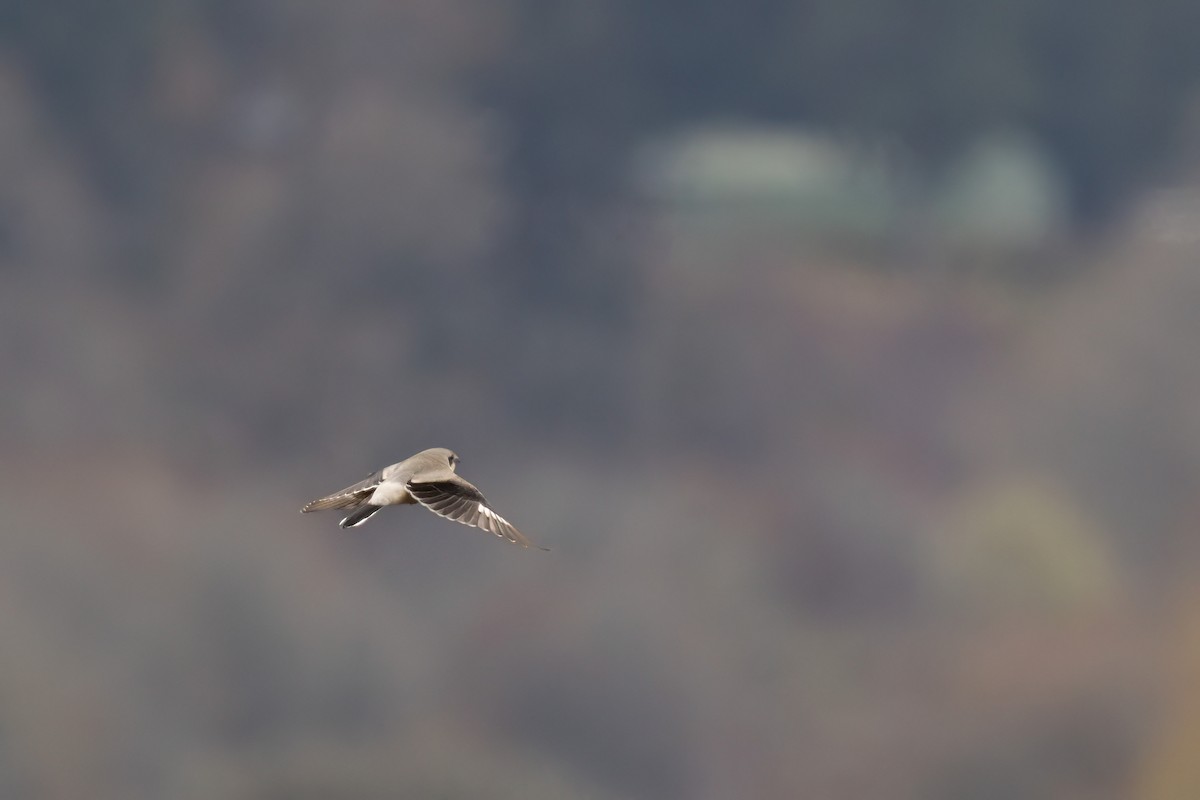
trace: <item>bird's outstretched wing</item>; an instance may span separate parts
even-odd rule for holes
[[[310,502],[302,508],[302,513],[331,509],[339,509],[356,506],[364,502],[378,486],[381,481],[380,473],[375,472],[363,480],[337,492],[319,499]]]
[[[422,505],[439,515],[460,523],[480,528],[527,548],[531,546],[546,550],[535,545],[510,523],[495,512],[480,491],[467,481],[452,473],[445,477],[439,476],[435,480],[421,479],[410,480],[406,486],[410,494]]]

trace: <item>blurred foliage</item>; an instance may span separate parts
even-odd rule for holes
[[[510,0],[489,6],[458,0],[437,11],[426,3],[329,9],[317,4],[124,0],[111,8],[58,0],[50,4],[0,3],[0,44],[31,83],[39,110],[87,167],[90,189],[111,203],[113,262],[143,289],[163,279],[161,264],[175,261],[171,233],[218,191],[222,170],[257,164],[258,177],[238,176],[249,203],[207,234],[242,248],[245,262],[290,259],[293,298],[271,297],[280,283],[264,278],[224,300],[223,318],[247,314],[261,302],[299,306],[347,242],[362,243],[361,257],[330,289],[359,301],[460,305],[461,312],[422,324],[470,373],[486,375],[506,408],[521,410],[527,428],[565,432],[584,422],[617,444],[634,399],[622,389],[637,360],[630,332],[643,277],[636,262],[647,229],[629,180],[631,160],[645,143],[718,117],[796,124],[902,149],[931,181],[956,170],[961,155],[999,131],[1026,131],[1064,174],[1071,207],[1079,221],[1107,220],[1186,146],[1181,125],[1200,82],[1200,58],[1193,44],[1200,18],[1194,4],[1177,0],[1080,8],[1070,0],[1010,3],[787,0],[648,4]],[[273,224],[228,237],[250,213]],[[291,242],[276,254],[257,246],[255,237]]]
[[[126,198],[142,189],[142,182],[161,165],[144,146],[155,139],[148,101],[155,57],[164,40],[165,22],[179,3],[148,0],[120,0],[102,5],[65,0],[33,5],[16,0],[0,1],[0,48],[26,66],[39,98],[57,121],[57,129],[70,138],[84,156],[94,178],[113,196]]]
[[[617,3],[445,0],[392,3],[198,2],[0,3],[0,549],[0,795],[6,798],[393,796],[597,797],[1126,798],[1131,785],[1156,798],[1188,787],[1192,679],[1164,680],[1194,626],[1161,627],[1163,608],[1194,615],[1173,587],[1194,580],[1195,476],[1200,470],[1196,202],[1190,194],[1138,195],[1184,148],[1178,127],[1197,84],[1194,3],[789,2]],[[1001,177],[1062,173],[1079,221],[1133,208],[1104,238],[1038,254],[1025,265],[1060,281],[999,281],[976,252],[930,253],[919,234],[885,248],[819,247],[767,234],[761,213],[734,202],[691,227],[638,192],[638,156],[733,118],[904,154],[917,186],[896,205],[920,204],[923,187],[954,186],[942,224],[951,235],[991,207]],[[552,553],[524,553],[408,508],[350,535],[296,511],[303,501],[418,447],[455,446],[469,478]],[[1025,137],[1046,173],[971,161],[1007,130]],[[718,163],[769,176],[796,154],[788,140],[764,162]],[[873,221],[874,172],[847,204]],[[854,172],[824,150],[825,169]]]
[[[947,593],[946,606],[968,614],[972,611],[1031,613],[1044,617],[1089,610],[1118,596],[1115,569],[1100,532],[1084,518],[1079,508],[1060,492],[1053,492],[1048,481],[1026,486],[997,485],[963,492],[959,506],[940,527],[930,560],[938,573],[932,582],[936,589]]]
[[[1110,213],[1180,144],[1178,125],[1200,82],[1200,59],[1192,39],[1200,27],[1200,12],[1185,0],[1164,0],[1132,5],[1118,0],[1084,8],[1071,0],[1032,2],[862,0],[850,3],[827,0],[639,4],[512,0],[511,43],[482,78],[487,94],[516,125],[517,175],[528,179],[527,190],[562,198],[587,192],[603,197],[629,144],[649,131],[724,115],[789,121],[907,143],[925,164],[934,169],[990,131],[1026,127],[1042,140],[1069,176],[1075,208],[1086,219]]]
[[[1169,687],[1170,699],[1159,727],[1155,732],[1140,772],[1135,781],[1131,796],[1139,800],[1183,800],[1200,794],[1200,768],[1195,757],[1200,741],[1200,647],[1200,603],[1192,590],[1182,598],[1176,620],[1178,643],[1164,679]]]

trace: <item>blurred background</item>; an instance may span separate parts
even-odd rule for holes
[[[1182,799],[1200,798],[1200,356],[1200,6],[1187,0],[761,0],[647,3],[624,0],[425,0],[327,3],[274,0],[0,0],[0,796],[7,798],[653,798]],[[408,508],[383,514],[351,533],[300,505],[432,445],[457,449],[463,473],[549,554],[523,550]]]

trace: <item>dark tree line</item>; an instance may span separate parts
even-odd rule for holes
[[[88,170],[98,195],[115,211],[115,240],[127,249],[108,268],[136,283],[151,284],[168,268],[163,220],[191,213],[177,199],[192,167],[219,150],[246,87],[289,80],[304,95],[289,174],[305,190],[290,212],[298,251],[256,272],[261,286],[277,285],[276,274],[341,276],[337,286],[372,286],[369,302],[407,308],[438,341],[512,395],[499,401],[541,425],[569,407],[594,430],[616,427],[626,415],[619,386],[626,385],[636,349],[629,340],[638,295],[640,211],[627,183],[629,157],[653,138],[718,117],[804,125],[903,146],[932,176],[984,132],[1015,125],[1034,134],[1065,171],[1080,225],[1103,223],[1179,154],[1186,115],[1200,85],[1200,6],[1188,0],[1078,2],[1074,0],[700,0],[647,3],[630,0],[510,0],[370,8],[260,0],[124,0],[100,5],[74,0],[40,3],[0,0],[0,52],[27,76],[43,114]],[[457,140],[500,164],[467,191],[442,169],[435,183],[446,196],[441,219],[447,230],[471,222],[473,196],[492,191],[504,209],[499,232],[466,257],[451,247],[420,248],[409,235],[378,235],[383,222],[341,202],[327,174],[310,169],[340,100],[368,82],[486,116],[490,132]],[[218,113],[174,120],[159,67],[196,39],[218,64]],[[406,112],[450,137],[460,134],[457,111],[432,120],[419,103]],[[377,188],[393,202],[422,193],[381,179]],[[340,209],[350,234],[329,233],[332,210]],[[404,150],[417,162],[438,135]],[[362,182],[347,173],[348,191],[361,193]],[[372,35],[373,14],[387,17]],[[363,199],[364,211],[385,207]]]
[[[509,177],[534,216],[562,214],[577,198],[606,199],[620,193],[618,168],[632,147],[654,132],[715,116],[737,116],[794,122],[864,134],[898,137],[934,167],[990,126],[1023,124],[1041,137],[1070,175],[1077,211],[1084,220],[1106,216],[1178,146],[1179,121],[1200,84],[1200,8],[1187,0],[999,2],[992,0],[768,0],[641,3],[537,0],[510,0],[497,8],[458,8],[454,13],[482,13],[498,31],[487,55],[461,70],[462,89],[499,111],[513,130]],[[295,14],[268,0],[247,3],[129,0],[99,5],[72,0],[40,4],[0,1],[0,46],[31,71],[64,131],[90,144],[100,173],[135,179],[138,168],[113,156],[145,155],[147,93],[154,53],[182,23],[197,22],[243,65],[252,66],[255,53],[295,33]]]
[[[1041,138],[1070,174],[1079,216],[1092,219],[1109,213],[1178,146],[1179,121],[1200,85],[1200,8],[1184,0],[1075,2],[910,0],[775,0],[597,4],[528,0],[512,2],[515,37],[480,82],[526,135],[567,145],[540,151],[567,161],[557,173],[585,181],[592,173],[601,187],[609,167],[588,167],[581,159],[604,163],[624,155],[624,146],[662,128],[725,115],[804,123],[867,135],[896,136],[934,168],[987,129],[1000,125],[1025,125]],[[541,166],[518,161],[513,168],[530,179]]]

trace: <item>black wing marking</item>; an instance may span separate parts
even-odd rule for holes
[[[536,546],[509,522],[501,517],[491,508],[483,494],[476,487],[455,475],[452,479],[431,481],[409,481],[406,487],[411,495],[422,505],[441,516],[466,525],[474,526],[525,547]]]

